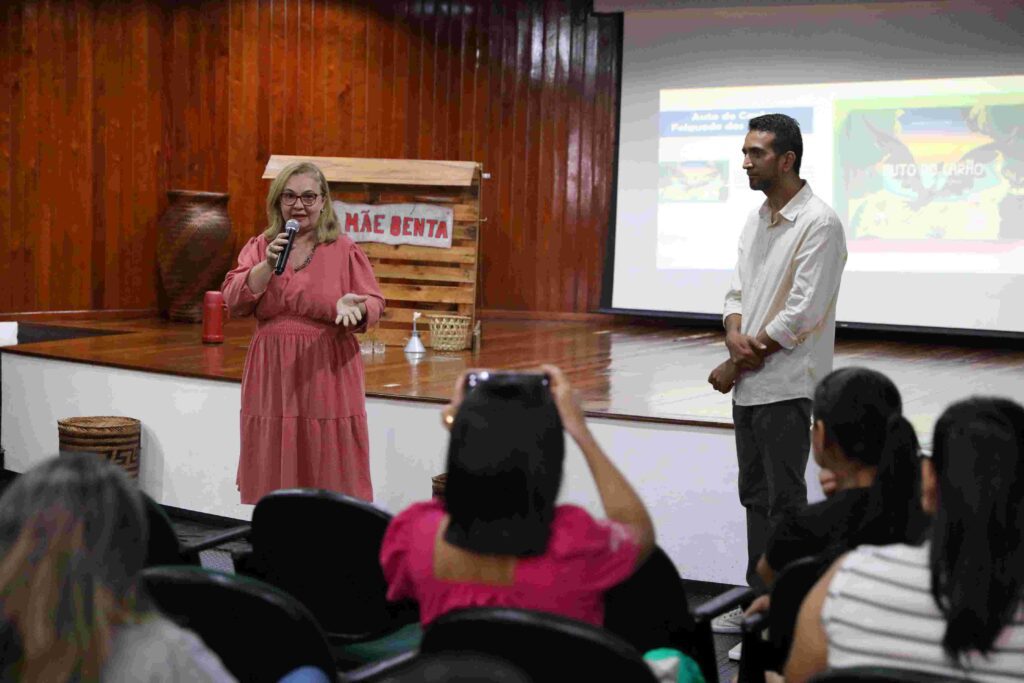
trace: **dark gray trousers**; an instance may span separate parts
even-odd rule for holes
[[[805,474],[810,447],[811,399],[802,398],[760,405],[744,406],[733,404],[733,413],[739,470],[738,485],[740,501],[746,511],[748,560],[746,576],[749,586],[764,589],[764,585],[756,571],[757,562],[765,550],[770,530],[787,512],[804,507],[807,502]]]

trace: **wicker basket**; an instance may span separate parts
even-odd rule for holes
[[[61,452],[92,452],[121,467],[134,479],[138,479],[141,424],[139,420],[133,418],[110,416],[98,416],[94,417],[75,417],[58,420],[59,448]]]
[[[467,316],[443,314],[445,315],[427,315],[431,336],[431,347],[436,350],[445,351],[453,351],[464,350],[470,346],[471,338],[471,318]]]

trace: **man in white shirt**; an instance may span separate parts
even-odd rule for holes
[[[753,586],[763,587],[755,565],[764,552],[770,526],[786,513],[806,505],[805,471],[810,447],[811,401],[815,384],[831,370],[834,347],[836,301],[847,254],[844,231],[836,213],[812,192],[809,184],[798,176],[803,148],[799,124],[783,114],[770,114],[750,119],[742,151],[750,188],[764,193],[767,201],[749,216],[740,239],[738,261],[725,301],[724,320],[729,358],[712,371],[708,381],[721,393],[733,392],[733,410],[739,467],[739,498],[746,510],[748,547],[747,581]]]

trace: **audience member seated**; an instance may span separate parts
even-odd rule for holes
[[[139,577],[147,551],[147,517],[138,487],[121,470],[91,453],[70,453],[48,460],[18,477],[0,497],[0,680],[51,683],[98,681],[102,683],[182,681],[225,683],[236,680],[196,635],[158,614],[140,587]],[[324,680],[322,673],[304,666],[283,679],[290,682]]]
[[[1009,400],[994,398],[970,398],[947,407],[935,426],[932,457],[922,462],[922,506],[933,518],[928,541],[920,545],[862,546],[839,559],[813,589],[801,608],[794,647],[786,666],[786,681],[801,683],[824,669],[858,666],[891,666],[980,681],[1024,680],[1024,466],[1024,408]]]
[[[757,569],[767,585],[771,585],[777,572],[793,561],[807,556],[833,553],[832,558],[859,545],[867,543],[878,545],[901,542],[920,542],[926,527],[926,518],[920,507],[919,484],[919,445],[913,428],[902,414],[902,401],[898,389],[888,377],[876,371],[858,367],[838,369],[823,378],[816,388],[813,401],[812,451],[816,462],[823,469],[822,484],[828,497],[783,520],[771,533]]]
[[[382,545],[381,558],[390,600],[417,600],[423,625],[451,610],[467,607],[514,607],[552,612],[600,626],[603,620],[605,591],[629,576],[654,548],[655,534],[649,514],[637,494],[600,448],[587,426],[580,405],[562,371],[550,365],[542,368],[550,384],[541,377],[496,373],[466,389],[466,374],[457,381],[453,401],[442,413],[450,428],[445,501],[417,502],[393,519]],[[564,450],[563,427],[579,446],[592,475],[608,520],[596,520],[581,507],[555,504],[562,477]]]
[[[152,611],[137,582],[143,567],[147,545],[146,515],[136,486],[123,472],[92,454],[67,454],[47,461],[16,478],[0,499],[0,680],[43,681],[234,681],[233,677],[195,635]]]

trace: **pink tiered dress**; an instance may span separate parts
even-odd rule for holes
[[[365,254],[346,235],[318,246],[309,264],[296,272],[290,264],[280,276],[273,275],[265,292],[256,296],[246,284],[249,270],[264,260],[268,241],[261,235],[250,239],[239,255],[237,267],[228,273],[221,288],[234,318],[254,314],[259,322],[246,356],[241,393],[241,445],[237,481],[242,503],[255,504],[264,494],[280,488],[311,487],[333,490],[372,501],[363,364],[353,329],[334,324],[337,300],[346,293],[367,294],[366,315],[358,331],[377,323],[386,304]]]

